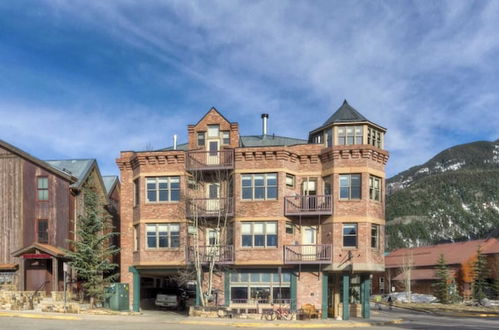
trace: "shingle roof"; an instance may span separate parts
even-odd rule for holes
[[[94,159],[71,159],[67,160],[47,160],[46,162],[55,168],[70,174],[79,180],[73,184],[72,187],[79,187],[81,183],[85,180],[96,160]]]
[[[273,146],[288,146],[300,144],[307,144],[307,140],[287,137],[271,135],[256,135],[252,136],[240,136],[240,147],[252,147]]]
[[[114,187],[116,185],[119,180],[118,176],[102,176],[102,177],[106,191],[107,194],[109,195]]]
[[[347,99],[343,103],[334,114],[326,120],[322,126],[325,126],[333,123],[354,122],[360,122],[369,121],[362,115],[358,111],[348,104]]]
[[[443,254],[447,264],[459,264],[465,262],[474,255],[476,254],[478,248],[480,247],[482,253],[485,254],[499,253],[499,240],[495,238],[490,239],[474,240],[470,241],[450,243],[422,247],[399,249],[392,252],[387,256],[385,258],[385,264],[387,268],[398,268],[404,263],[404,259],[412,255],[413,262],[415,267],[436,265],[441,254]]]

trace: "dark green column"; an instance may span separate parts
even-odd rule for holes
[[[224,293],[225,305],[227,308],[230,304],[231,299],[230,282],[230,273],[229,271],[225,271],[224,276]]]
[[[328,317],[328,273],[324,272],[323,271],[322,282],[322,319],[327,319]]]
[[[344,273],[343,274],[343,281],[342,294],[343,298],[342,300],[343,308],[342,319],[344,320],[348,320],[350,316],[349,305],[349,296],[350,274],[346,272]]]
[[[297,277],[295,273],[291,273],[291,281],[290,285],[291,297],[290,307],[291,311],[296,311],[297,309]]]
[[[129,272],[132,272],[133,276],[133,311],[136,312],[140,312],[140,275],[138,271],[134,266],[130,266],[129,268]]]
[[[362,317],[367,319],[370,318],[370,304],[369,300],[370,298],[370,294],[371,280],[369,274],[364,274],[362,277],[361,287],[362,293]]]
[[[200,306],[201,302],[200,294],[200,289],[199,284],[198,286],[196,282],[196,290],[195,305],[196,307]]]

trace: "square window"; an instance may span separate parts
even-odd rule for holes
[[[219,125],[208,125],[208,137],[219,137]]]
[[[294,188],[295,186],[295,176],[290,174],[286,174],[286,185],[287,187]]]

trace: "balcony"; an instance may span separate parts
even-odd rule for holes
[[[235,259],[233,245],[219,245],[209,246],[203,245],[205,246],[198,246],[198,253],[196,253],[196,246],[188,246],[186,252],[187,262],[192,263],[196,262],[196,257],[200,258],[199,259],[200,263],[206,264],[212,261],[219,264],[229,264],[233,263]]]
[[[225,149],[227,150],[211,151],[188,151],[186,161],[186,168],[188,171],[201,170],[225,170],[234,168],[234,151],[231,149]]]
[[[289,196],[284,198],[284,211],[286,216],[305,215],[332,215],[332,200],[331,195],[314,195],[306,196],[300,195],[298,196]]]
[[[195,198],[187,200],[187,205],[186,214],[188,218],[201,217],[207,218],[214,217],[230,217],[234,215],[234,200],[232,196],[228,198]]]
[[[332,262],[332,244],[307,244],[305,245],[288,245],[284,246],[284,264],[326,264]]]

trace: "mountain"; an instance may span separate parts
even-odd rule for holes
[[[386,212],[387,224],[386,229],[388,250],[402,247],[419,246],[454,241],[483,238],[499,226],[499,140],[493,142],[481,141],[454,146],[441,152],[424,164],[406,170],[387,180]]]

